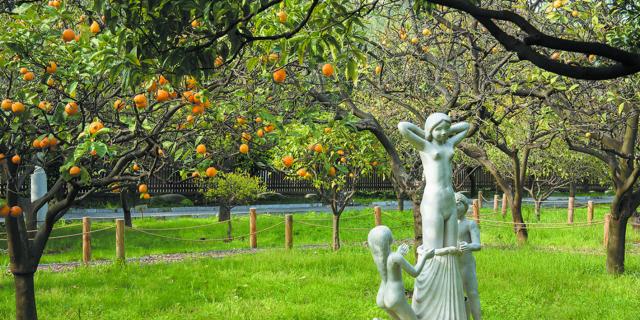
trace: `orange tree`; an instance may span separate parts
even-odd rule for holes
[[[356,119],[350,118],[335,120],[328,114],[314,113],[313,117],[315,122],[302,120],[289,122],[283,129],[278,146],[274,149],[273,167],[283,171],[292,179],[304,179],[309,180],[322,200],[330,205],[333,215],[332,249],[336,250],[340,248],[339,225],[340,216],[356,192],[355,183],[358,177],[372,173],[376,171],[383,174],[387,171],[384,151],[371,134],[358,132],[354,125]]]

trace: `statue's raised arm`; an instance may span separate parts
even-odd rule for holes
[[[405,138],[409,140],[410,143],[420,151],[422,151],[425,147],[426,140],[425,139],[425,132],[419,127],[412,123],[408,122],[399,122],[398,127],[399,131]]]
[[[454,146],[455,146],[461,142],[466,136],[468,132],[470,127],[469,123],[465,122],[460,122],[453,124],[450,128],[450,134],[452,134],[451,138],[448,139],[450,143]]]

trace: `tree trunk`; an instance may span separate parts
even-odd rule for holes
[[[37,315],[35,298],[34,279],[34,273],[27,273],[25,274],[14,274],[16,305],[16,320],[37,320]]]
[[[575,182],[571,182],[569,185],[569,197],[575,197],[576,191],[576,186]]]
[[[538,222],[541,220],[541,206],[542,200],[535,200],[535,215]]]
[[[401,193],[396,193],[397,198],[397,202],[398,210],[401,212],[405,211],[404,210],[404,202],[403,197]]]
[[[414,239],[415,245],[414,247],[417,251],[417,249],[422,243],[422,221],[420,209],[420,205],[421,201],[417,199],[412,199],[413,207],[414,229]]]
[[[332,239],[332,248],[335,252],[336,251],[340,249],[340,240],[339,223],[340,215],[335,215],[334,213],[333,218]]]
[[[511,205],[512,217],[514,225],[514,231],[516,234],[517,240],[519,244],[523,244],[527,242],[528,238],[528,233],[527,228],[522,216],[522,194],[517,191],[514,194],[513,200],[511,201]]]
[[[477,191],[477,186],[476,182],[475,171],[472,169],[474,168],[468,168],[468,171],[470,171],[468,175],[470,182],[470,195],[475,195]]]
[[[124,221],[126,226],[131,227],[132,227],[132,222],[130,205],[129,201],[130,195],[130,191],[129,187],[125,187],[121,189],[120,196],[121,205],[123,210],[123,215]]]
[[[609,238],[607,248],[607,258],[606,263],[607,271],[612,274],[622,274],[624,270],[625,248],[626,230],[628,219],[630,212],[619,212],[621,213],[611,216],[609,226]],[[614,218],[616,216],[620,217],[618,219]]]

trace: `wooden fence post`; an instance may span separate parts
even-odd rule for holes
[[[505,193],[503,193],[502,200],[502,204],[501,213],[503,218],[507,217],[506,216],[507,210],[507,198]]]
[[[604,236],[603,243],[605,248],[609,247],[608,246],[609,238],[609,227],[611,218],[611,214],[606,214],[604,218]]]
[[[494,196],[493,206],[493,210],[494,212],[498,212],[499,206],[499,196],[500,195],[496,194]]]
[[[587,206],[587,221],[589,225],[591,225],[593,220],[594,209],[593,205],[593,201],[588,201]]]
[[[288,249],[292,249],[293,245],[293,216],[292,214],[289,214],[285,215],[285,248]]]
[[[88,265],[91,260],[91,223],[89,217],[83,217],[82,220],[82,249],[83,254],[82,257],[83,264]]]
[[[481,190],[479,191],[478,192],[477,198],[478,202],[478,208],[480,209],[482,208],[483,196],[483,192]]]
[[[125,262],[125,254],[124,235],[124,231],[125,227],[123,219],[116,219],[116,260],[120,262]]]
[[[381,207],[377,206],[374,207],[374,208],[375,226],[379,226],[382,225],[381,216]]]
[[[574,218],[574,206],[575,198],[573,197],[569,197],[568,202],[567,221],[568,224],[573,224]]]
[[[480,222],[480,208],[479,203],[480,203],[479,199],[474,199],[473,201],[472,208],[472,212],[473,218],[478,225]]]
[[[257,219],[256,212],[256,208],[250,208],[250,212],[249,216],[250,220],[250,248],[254,249],[257,248],[257,236],[256,232],[257,228],[256,217]]]

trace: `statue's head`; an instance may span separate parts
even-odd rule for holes
[[[447,115],[443,113],[433,113],[426,119],[425,124],[425,139],[428,141],[432,141],[434,140],[441,143],[445,142],[448,139],[450,126],[451,126],[451,118]]]
[[[388,256],[391,250],[391,245],[393,241],[392,231],[386,226],[381,225],[375,227],[369,232],[368,237],[368,244],[373,256],[384,256],[384,257]]]
[[[456,194],[455,192],[455,199],[456,203],[457,215],[458,219],[459,219],[463,218],[468,210],[470,202],[468,198],[462,193],[461,192],[457,192]]]

